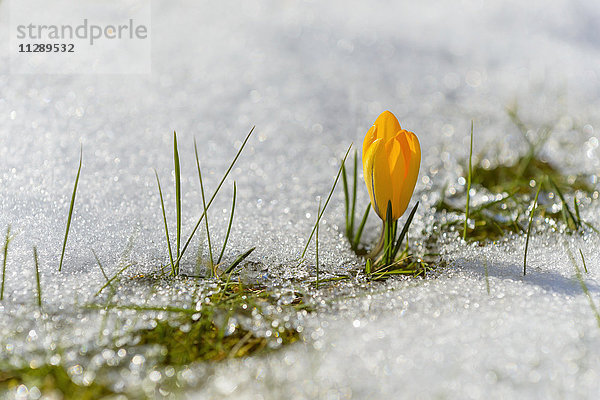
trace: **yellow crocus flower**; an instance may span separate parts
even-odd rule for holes
[[[364,179],[370,196],[371,205],[382,220],[386,221],[386,211],[390,200],[392,207],[392,220],[398,220],[406,210],[414,189],[419,172],[421,156],[420,144],[416,135],[412,132],[402,129],[396,117],[389,111],[383,111],[376,120],[365,136],[362,155]]]

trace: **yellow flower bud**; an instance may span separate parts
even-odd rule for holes
[[[392,220],[398,220],[406,210],[416,183],[420,167],[421,153],[419,141],[414,133],[402,129],[396,117],[389,111],[384,111],[376,120],[365,136],[362,155],[364,179],[370,196],[371,205],[382,220],[386,221],[386,211],[390,200],[392,207]]]

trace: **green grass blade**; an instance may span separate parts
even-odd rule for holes
[[[357,189],[357,176],[358,172],[357,165],[357,152],[355,149],[354,156],[354,163],[353,180],[352,199],[352,203],[350,211],[350,231],[353,237],[354,235],[355,210],[356,205]]]
[[[363,231],[365,225],[371,208],[371,204],[369,202],[366,209],[364,213],[360,224],[356,234],[354,238],[354,242],[352,244],[352,249],[357,251]]]
[[[444,207],[445,202],[446,198],[446,190],[448,189],[449,183],[447,180],[442,188],[440,195],[440,199],[435,203],[435,207],[438,209]]]
[[[345,205],[345,226],[346,236],[349,240],[353,240],[352,239],[353,232],[350,231],[350,210],[349,193],[347,179],[346,169],[344,164],[342,162],[342,177],[344,193]]]
[[[100,269],[103,275],[108,282],[109,280],[109,279],[104,269],[102,264],[99,259],[99,258],[93,248],[91,250]]]
[[[320,272],[319,267],[319,224],[317,221],[316,230],[315,244],[316,258],[316,288],[318,291],[320,282],[319,280],[320,276],[319,275]],[[321,199],[319,202],[318,211],[317,215],[320,215],[321,207]]]
[[[194,138],[194,145],[195,155],[198,173],[200,183],[202,200],[203,206],[203,210],[207,238],[209,251],[210,261],[210,267],[214,274],[214,263],[209,225],[209,221],[207,212],[207,208],[204,189],[202,175],[201,170],[197,148],[196,140]]]
[[[391,264],[391,256],[393,251],[394,245],[394,240],[395,238],[392,233],[392,227],[393,223],[392,218],[392,208],[391,201],[388,201],[386,213],[385,236],[384,243],[385,241],[385,248],[384,266]]]
[[[175,174],[176,204],[176,215],[177,219],[176,232],[176,252],[178,258],[180,254],[181,230],[181,203],[182,199],[181,194],[181,179],[180,164],[176,132],[175,131],[173,136],[174,142],[174,168]],[[175,268],[178,274],[179,269],[179,265],[178,261],[175,265]]]
[[[162,211],[166,239],[170,262],[171,264],[172,274],[176,276],[176,270],[173,258],[172,250],[170,240],[167,220],[163,196],[160,182],[158,174],[156,170],[154,170],[157,182],[159,193]]]
[[[234,261],[227,269],[224,274],[229,274],[233,272],[236,267],[245,259],[255,250],[255,246],[244,253],[238,256]]]
[[[230,284],[231,278],[231,274],[228,274],[224,285],[220,288],[219,293],[219,298],[217,301],[217,303],[222,303],[223,299],[223,296],[227,288]]]
[[[34,245],[33,250],[34,258],[36,274],[37,292],[37,303],[40,308],[42,304],[41,284],[40,283],[39,267],[37,249]]]
[[[317,224],[319,223],[321,218],[324,213],[333,193],[338,182],[344,165],[348,155],[352,146],[351,144],[346,152],[333,184],[331,189],[325,202],[320,214],[318,216],[317,220]],[[316,224],[315,224],[300,257],[300,260],[304,259],[306,252],[314,234],[316,229]]]
[[[230,164],[212,196],[209,201],[207,205],[207,209],[210,207],[214,199],[218,193],[221,187],[240,155],[255,128],[254,126],[247,135],[233,160]],[[181,251],[181,253],[176,260],[176,264],[178,265],[196,232],[202,221],[206,213],[203,212],[192,231],[187,240]]]
[[[5,283],[6,271],[7,260],[8,248],[9,243],[11,239],[10,235],[11,227],[12,226],[8,225],[6,234],[5,241],[3,248],[3,260],[2,275],[2,279],[0,291],[0,300],[3,300],[4,294]]]
[[[220,253],[219,257],[217,261],[217,266],[221,261],[224,254],[225,250],[230,234],[233,220],[234,216],[234,212],[236,203],[236,183],[234,180],[233,189],[233,198],[231,210],[226,236]]]
[[[98,332],[98,339],[101,340],[105,335],[105,329],[107,325],[110,314],[110,305],[112,300],[116,293],[116,289],[112,286],[110,286],[110,292],[104,306],[100,305],[96,305],[99,309],[103,309],[106,311],[101,321],[100,328]],[[90,305],[86,306],[90,308]]]
[[[524,277],[526,275],[527,259],[528,248],[533,217],[535,211],[537,207],[537,203],[539,195],[542,185],[542,181],[541,179],[537,189],[529,219],[526,238],[525,250],[524,254],[523,273]]]
[[[584,257],[581,249],[579,249],[580,254],[584,268],[585,272],[588,273],[588,271]]]
[[[529,151],[534,151],[535,146],[534,145],[527,135],[529,129],[523,122],[518,115],[517,111],[517,107],[515,103],[515,107],[507,108],[507,113],[509,117],[513,123],[518,129],[524,139],[527,143],[529,147]]]
[[[114,304],[108,303],[104,305],[96,304],[91,304],[85,305],[85,308],[90,309],[117,310],[123,310],[146,311],[162,311],[176,313],[191,314],[195,314],[199,312],[193,308],[188,308],[168,306],[154,306],[132,305]]]
[[[575,196],[573,200],[574,202],[574,206],[575,214],[577,218],[579,225],[581,225],[582,221],[580,214],[579,204],[577,199]]]
[[[82,146],[80,149],[80,154],[79,165],[76,177],[72,195],[68,216],[63,244],[59,266],[59,273],[62,269],[62,268],[66,246],[69,233],[75,201],[78,184],[79,179],[82,165]]]
[[[493,206],[506,201],[512,198],[517,194],[519,190],[518,189],[516,190],[504,197],[498,200],[494,200],[483,204],[471,210],[473,213],[480,212],[485,209],[489,208]]]
[[[372,262],[371,258],[368,258],[365,265],[365,273],[367,276],[371,275],[372,271]]]
[[[569,219],[570,218],[574,225],[576,229],[580,227],[578,222],[572,213],[561,191],[556,183],[550,178],[549,179],[551,183],[555,189],[562,203],[562,209],[563,215],[565,219],[565,223],[568,225],[567,215]]]
[[[599,230],[596,228],[591,223],[582,220],[583,225],[584,224],[594,231],[595,233],[600,235],[600,230]]]
[[[122,253],[119,261],[118,266],[123,266],[120,270],[101,287],[95,295],[98,296],[106,287],[111,286],[111,293],[108,302],[110,299],[115,293],[115,289],[111,283],[123,272],[128,268],[135,264],[131,262],[126,264],[127,260],[130,259],[131,252],[133,248],[135,241],[136,234],[134,233],[129,237],[126,245]]]
[[[598,326],[600,329],[600,314],[595,304],[581,273],[581,271],[573,258],[571,253],[568,251],[571,261],[575,268],[577,278],[582,288],[582,290],[587,297],[590,307],[595,315]]]
[[[397,240],[392,254],[393,258],[395,258],[401,246],[402,242],[407,234],[408,230],[419,205],[419,204],[418,200],[417,202],[411,211]]]
[[[205,264],[204,259],[204,249],[201,242],[200,244],[199,242],[196,253],[195,270],[195,274],[196,276],[200,276],[201,267]]]
[[[131,253],[133,249],[137,235],[138,234],[134,231],[128,238],[126,245],[121,254],[120,259],[118,265],[121,266],[125,265],[129,260],[130,262],[131,254]]]
[[[473,143],[473,138],[474,122],[472,119],[471,123],[470,138],[470,147],[469,158],[467,182],[467,194],[465,214],[465,218],[463,232],[463,240],[466,240],[468,220],[469,216],[470,194],[471,185],[472,177],[472,165]]]
[[[541,128],[541,134],[537,135],[540,136],[535,145],[536,149],[537,153],[544,145],[547,142],[551,135],[553,131],[553,127],[549,126],[546,126]],[[538,130],[539,134],[540,130]]]
[[[391,256],[393,256],[393,252],[395,245],[397,234],[398,221],[396,219],[393,223],[391,233],[392,245],[390,253]],[[395,259],[391,258],[390,262],[393,262],[394,260]]]
[[[134,263],[129,263],[131,264],[128,264],[123,267],[111,278],[96,292],[95,296],[97,296],[107,287],[121,274],[128,268],[132,266],[133,264]]]

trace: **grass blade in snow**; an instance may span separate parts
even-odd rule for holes
[[[348,155],[352,145],[350,145],[346,152],[333,184],[333,185],[325,202],[320,214],[318,215],[317,222],[313,228],[305,246],[301,255],[300,260],[304,259],[306,252],[314,234],[315,234],[316,227],[325,211],[341,175],[343,167]]]
[[[179,158],[177,141],[176,132],[174,132],[174,166],[175,176],[176,198],[176,215],[177,219],[176,234],[176,253],[178,257],[178,260],[175,264],[175,268],[178,272],[179,268],[180,242],[181,240],[181,186],[180,163]]]
[[[527,255],[531,229],[533,217],[535,211],[537,207],[538,198],[539,196],[542,185],[542,184],[541,180],[537,190],[529,219],[527,232],[526,239],[525,251],[524,256],[523,275],[526,275]]]
[[[3,300],[4,294],[5,281],[6,271],[7,257],[8,251],[8,247],[10,240],[10,234],[11,228],[10,224],[7,228],[6,236],[4,245],[3,250],[3,259],[2,276],[2,280],[0,292],[0,300]]]
[[[227,231],[221,252],[217,261],[217,265],[220,264],[229,238],[233,220],[236,201],[236,183],[234,180],[233,191],[233,199],[231,211]]]
[[[201,192],[203,207],[203,212],[205,223],[207,240],[208,242],[209,253],[210,259],[210,266],[212,274],[214,275],[214,262],[212,248],[207,211],[208,211],[206,202],[203,182],[201,170],[196,142],[194,139],[194,146],[197,168],[200,184]]]
[[[175,265],[173,259],[172,249],[171,246],[169,233],[167,220],[163,196],[160,182],[157,171],[155,169],[155,174],[157,182],[159,193],[161,204],[163,218],[166,238],[168,250],[170,262],[171,264],[172,274],[176,276],[176,272]]]
[[[246,258],[255,250],[255,246],[247,251],[236,258],[236,259],[224,273],[229,274],[234,271],[235,268]]]
[[[253,132],[255,128],[254,126],[247,135],[233,160],[230,164],[227,170],[221,180],[215,191],[207,204],[207,209],[210,207],[214,199],[218,193],[222,185],[235,164],[246,144]],[[192,231],[187,240],[177,259],[176,263],[177,265],[183,256],[193,237],[201,223],[206,213],[203,212]]]
[[[34,245],[33,250],[34,258],[36,275],[37,289],[37,303],[40,308],[42,304],[41,290],[40,277],[39,273],[39,269],[38,256],[37,249]]]
[[[473,131],[474,123],[472,119],[471,123],[470,138],[470,147],[468,168],[467,185],[467,193],[466,204],[464,225],[463,232],[463,240],[466,240],[468,221],[469,216],[470,194],[471,185],[472,179],[472,164],[473,142]]]
[[[69,232],[71,223],[72,215],[74,207],[79,178],[81,170],[82,162],[82,146],[80,149],[80,155],[78,171],[77,173],[73,191],[71,200],[70,205],[66,228],[61,255],[59,266],[59,271],[61,271],[63,263],[66,246]]]

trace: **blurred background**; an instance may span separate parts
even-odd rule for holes
[[[458,161],[467,157],[469,121],[476,120],[476,152],[491,152],[496,159],[509,160],[525,149],[522,137],[506,116],[505,107],[517,106],[521,117],[533,126],[549,122],[556,125],[555,141],[548,144],[548,155],[569,168],[590,172],[598,169],[597,144],[598,117],[596,112],[600,98],[600,8],[597,1],[520,1],[324,2],[253,1],[212,3],[192,1],[152,3],[152,73],[143,75],[22,75],[9,72],[6,52],[0,53],[0,175],[2,196],[0,226],[12,223],[28,233],[23,244],[48,242],[47,257],[56,257],[78,159],[79,143],[83,144],[84,162],[73,228],[73,245],[85,248],[101,239],[103,256],[110,257],[137,228],[145,239],[136,253],[140,259],[163,259],[160,210],[152,168],[156,168],[165,181],[167,202],[172,205],[172,132],[177,129],[182,155],[187,230],[192,226],[201,208],[192,144],[196,137],[211,193],[245,134],[256,124],[256,132],[233,174],[239,189],[236,250],[260,241],[255,258],[274,263],[295,256],[313,222],[318,197],[327,194],[340,159],[351,142],[359,149],[365,133],[381,111],[392,110],[404,128],[416,132],[422,143],[423,163],[416,193],[423,193],[452,181],[463,171]],[[333,252],[343,217],[340,190],[326,217]],[[227,218],[231,181],[215,204],[215,233],[220,234]],[[0,2],[1,26],[6,27],[10,2]],[[87,250],[84,255],[71,254],[75,265],[91,261]],[[367,190],[359,190],[359,205],[367,202]],[[8,32],[3,29],[0,44],[7,45]]]

